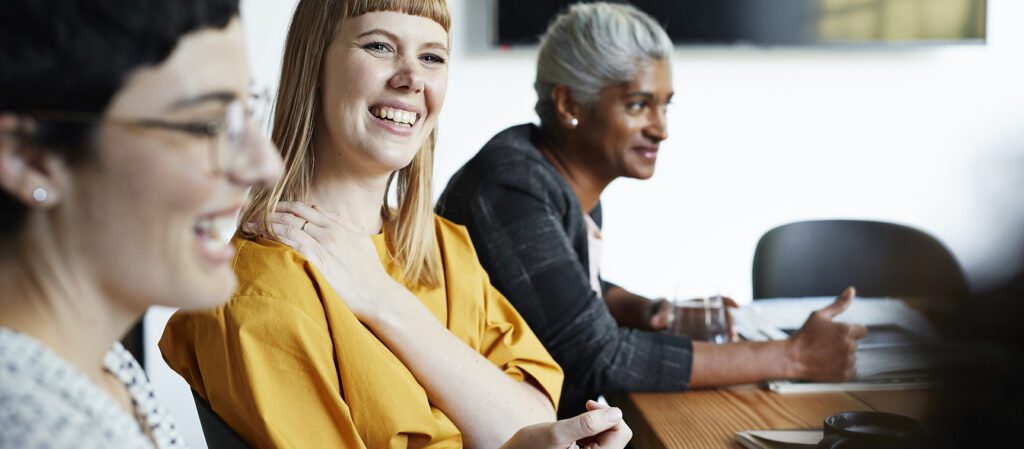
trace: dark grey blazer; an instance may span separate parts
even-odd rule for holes
[[[692,361],[692,345],[688,339],[661,333],[619,327],[601,298],[590,288],[587,231],[579,202],[567,182],[541,154],[536,145],[540,131],[535,125],[514,126],[498,134],[451,179],[437,205],[437,213],[468,228],[474,245],[493,285],[507,297],[533,329],[566,374],[559,410],[559,417],[573,416],[585,410],[585,401],[601,394],[636,391],[678,391],[688,386]],[[600,204],[590,214],[600,226]]]

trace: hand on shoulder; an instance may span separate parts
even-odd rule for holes
[[[270,224],[278,240],[299,252],[324,276],[338,295],[355,315],[362,320],[373,314],[382,305],[376,298],[390,297],[381,293],[383,289],[400,287],[385,270],[370,236],[355,232],[346,227],[342,217],[319,208],[300,202],[281,202],[270,218]]]

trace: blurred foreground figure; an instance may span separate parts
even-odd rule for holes
[[[175,448],[185,447],[165,409],[156,402],[143,370],[118,341],[152,304],[189,309],[213,307],[227,300],[236,283],[229,262],[235,250],[229,243],[233,221],[248,188],[276,180],[281,163],[270,142],[251,127],[245,111],[250,79],[236,0],[151,0],[91,1],[7,0],[0,12],[0,287],[0,449]]]
[[[1024,271],[1000,286],[986,293],[977,295],[955,314],[957,319],[948,331],[949,348],[941,357],[946,367],[943,372],[942,385],[936,392],[933,412],[927,424],[934,432],[933,448],[964,448],[987,447],[983,442],[993,441],[995,447],[1014,446],[1012,433],[1024,420],[1024,390],[1021,383],[1021,375],[1024,371],[1024,327],[1020,324],[1024,313]]]

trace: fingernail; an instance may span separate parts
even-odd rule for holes
[[[618,422],[622,417],[622,411],[618,408],[611,408],[606,410],[603,415],[608,422]]]

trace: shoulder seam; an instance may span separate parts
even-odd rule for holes
[[[235,255],[232,261],[232,271],[234,272],[237,267],[237,265],[239,258],[239,256],[244,246],[251,242],[247,239],[239,239],[240,241],[235,250]]]

